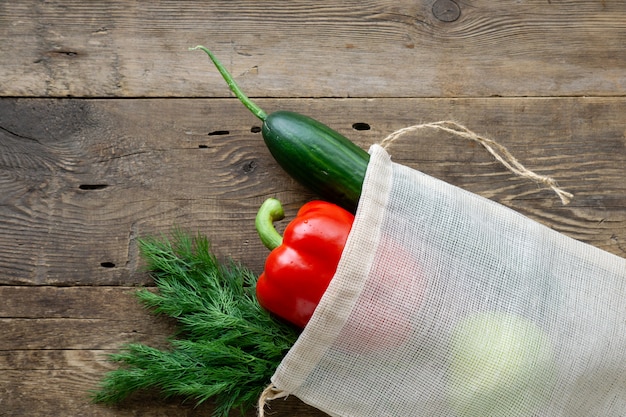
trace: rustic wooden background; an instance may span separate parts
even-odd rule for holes
[[[174,328],[171,322],[151,316],[137,304],[132,294],[137,286],[150,285],[137,254],[136,238],[170,231],[174,225],[208,234],[219,256],[230,256],[261,272],[266,251],[256,237],[252,221],[259,204],[270,195],[284,200],[288,217],[313,196],[282,172],[264,148],[256,119],[235,100],[202,51],[188,52],[190,45],[206,44],[225,62],[243,88],[267,110],[288,109],[308,114],[339,130],[365,149],[394,130],[416,123],[452,119],[503,144],[530,169],[555,177],[563,188],[576,195],[567,207],[550,191],[512,176],[479,146],[442,133],[425,132],[405,138],[392,149],[393,159],[499,202],[565,234],[621,256],[626,256],[626,2],[615,0],[473,0],[171,1],[137,1],[21,0],[0,3],[0,416],[203,416],[211,414],[211,404],[195,407],[178,399],[162,400],[152,393],[141,393],[116,408],[90,404],[86,394],[112,366],[103,357],[130,340],[164,346]],[[272,404],[273,416],[324,416],[292,397]]]

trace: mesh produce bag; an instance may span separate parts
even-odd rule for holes
[[[501,205],[392,161],[384,149],[374,144],[356,218],[334,278],[306,328],[273,375],[270,397],[292,395],[332,416],[431,417],[626,416],[626,260],[560,234]]]

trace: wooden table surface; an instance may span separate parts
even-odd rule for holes
[[[0,416],[203,416],[211,414],[211,404],[194,408],[192,403],[143,392],[116,408],[90,404],[87,394],[111,366],[104,358],[125,342],[137,341],[165,347],[174,327],[170,321],[152,316],[136,303],[133,293],[138,286],[151,284],[138,256],[136,238],[170,231],[175,225],[208,235],[218,256],[232,257],[260,273],[267,253],[255,234],[253,220],[259,204],[271,195],[284,201],[288,218],[313,195],[289,178],[270,157],[257,130],[259,123],[231,94],[202,51],[188,52],[190,45],[206,44],[223,60],[243,89],[268,111],[287,109],[313,116],[348,136],[365,149],[396,129],[422,122],[452,119],[506,146],[529,169],[553,177],[575,198],[564,206],[552,192],[511,174],[476,144],[440,132],[426,131],[405,137],[391,149],[393,159],[501,203],[567,235],[621,256],[626,255],[626,2],[609,0],[537,1],[442,0],[304,1],[114,1],[99,2],[25,0],[0,4]],[[273,416],[324,416],[293,397],[272,403]]]

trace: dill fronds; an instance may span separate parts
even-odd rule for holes
[[[154,313],[174,317],[178,323],[178,333],[170,343],[172,349],[165,351],[134,342],[123,346],[119,352],[109,356],[110,360],[120,364],[119,368],[107,373],[92,398],[96,402],[110,404],[118,403],[136,390],[157,389],[166,397],[177,396],[193,399],[199,404],[209,399],[215,402],[214,416],[227,416],[231,409],[239,408],[243,412],[255,403],[283,357],[298,337],[298,330],[274,318],[258,304],[255,295],[256,276],[244,266],[233,262],[220,263],[210,249],[209,239],[199,234],[195,237],[176,229],[172,240],[165,238],[147,238],[139,241],[140,251],[158,289],[157,293],[144,289],[137,291],[138,299]]]

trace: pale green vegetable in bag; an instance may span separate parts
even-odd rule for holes
[[[545,404],[554,382],[554,355],[551,342],[543,330],[529,320],[513,314],[494,312],[474,314],[460,321],[454,328],[451,341],[450,363],[447,378],[447,397],[450,406],[459,417],[531,417]]]

